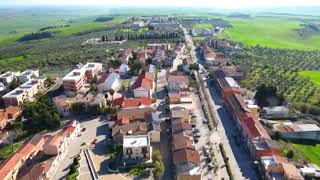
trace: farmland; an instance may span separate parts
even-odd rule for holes
[[[304,157],[309,161],[317,165],[318,166],[320,166],[320,144],[309,145],[299,144],[293,144],[293,146],[303,153]]]
[[[247,45],[253,46],[258,45],[265,47],[276,48],[292,49],[309,50],[320,49],[320,33],[308,36],[300,36],[296,29],[302,28],[302,21],[290,20],[286,18],[276,17],[278,18],[266,17],[255,17],[247,19],[229,18],[224,18],[231,23],[232,27],[226,29],[222,36],[223,37],[227,37],[241,42]]]
[[[198,29],[213,29],[213,25],[208,23],[204,23],[206,24],[195,24],[194,23],[193,28]]]
[[[320,85],[320,71],[303,71],[299,72],[299,75],[303,77],[307,78],[315,84]]]

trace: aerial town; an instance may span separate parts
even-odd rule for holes
[[[0,91],[2,102],[0,112],[1,144],[11,153],[5,158],[1,157],[0,180],[90,179],[123,180],[127,179],[200,180],[231,180],[254,179],[277,180],[302,180],[308,177],[320,177],[319,167],[307,161],[298,164],[290,159],[290,152],[282,152],[278,138],[289,140],[320,140],[320,127],[310,119],[307,124],[296,121],[289,104],[270,107],[260,107],[254,98],[255,94],[240,83],[246,76],[247,71],[233,63],[229,55],[238,50],[229,41],[214,38],[214,35],[223,32],[224,27],[216,27],[212,29],[188,29],[177,19],[164,16],[155,16],[146,18],[130,18],[121,27],[130,28],[153,27],[153,31],[144,38],[148,42],[146,46],[130,47],[119,50],[119,58],[110,63],[90,62],[76,64],[62,77],[41,74],[39,69],[27,69],[22,72],[7,71],[0,75]],[[81,46],[107,46],[111,44],[125,44],[130,40],[141,37],[118,37],[112,40],[105,36],[91,38],[82,42]],[[173,37],[181,35],[183,40],[173,41],[160,40],[156,42],[150,40],[158,36]],[[30,130],[16,131],[19,127],[19,121]],[[201,41],[194,42],[194,36],[204,36]],[[35,121],[31,119],[52,119],[52,121]],[[38,130],[45,124],[51,128]],[[40,109],[46,107],[45,112]]]

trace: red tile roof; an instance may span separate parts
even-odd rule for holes
[[[127,98],[129,99],[124,99],[123,103],[123,107],[125,108],[132,107],[138,107],[140,105],[141,101],[139,98]]]
[[[148,97],[141,97],[141,105],[146,105],[147,106],[152,104],[152,99]]]
[[[195,164],[200,166],[201,164],[200,156],[198,151],[189,149],[180,149],[182,150],[178,150],[173,153],[173,160],[175,165],[179,165],[179,164],[188,162],[191,163]]]
[[[124,101],[124,97],[119,97],[121,98],[117,98],[112,101],[112,106],[121,106],[122,105]]]
[[[153,77],[151,73],[144,71],[142,71],[133,85],[133,87],[134,89],[142,87],[143,88],[151,90],[153,87]]]

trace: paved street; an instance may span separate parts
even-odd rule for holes
[[[96,145],[96,147],[94,151],[97,156],[101,155],[104,150],[107,146],[102,145],[105,138],[105,136],[106,132],[104,128],[105,124],[103,121],[100,121],[100,117],[92,118],[86,119],[88,118],[84,118],[78,117],[80,118],[75,118],[80,121],[81,127],[86,127],[86,131],[82,132],[82,136],[75,138],[77,139],[73,142],[71,144],[68,148],[68,152],[66,154],[64,158],[60,163],[60,165],[58,169],[53,177],[53,179],[64,179],[66,176],[69,170],[69,168],[73,161],[74,157],[80,153],[80,148],[82,143],[85,142],[90,145],[92,141],[96,138],[98,139]],[[81,152],[81,160],[80,175],[80,179],[86,180],[92,176],[87,172],[90,172],[84,155]],[[97,169],[98,173],[102,170],[98,169]],[[96,169],[100,166],[95,165]],[[91,157],[95,158],[95,156]]]
[[[218,136],[221,140],[224,146],[227,155],[229,159],[229,163],[232,171],[237,179],[257,179],[254,168],[249,158],[249,152],[242,146],[237,146],[235,142],[234,136],[237,136],[238,131],[235,128],[234,122],[230,114],[226,112],[223,106],[221,106],[223,102],[215,93],[215,88],[208,83],[210,89],[206,88],[205,90],[210,90],[210,93],[213,99],[210,99],[211,103],[215,108],[216,113],[216,118],[218,122],[218,126],[217,128],[218,132]],[[191,36],[187,32],[185,28],[184,31],[187,43],[191,46],[191,54],[195,62],[200,64],[202,62],[197,58],[195,50],[197,48],[195,47]],[[228,128],[228,131],[224,130]]]

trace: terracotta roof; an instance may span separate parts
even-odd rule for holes
[[[20,115],[22,111],[21,110],[18,106],[10,106],[5,109],[6,113],[7,118],[9,114],[15,118]]]
[[[8,123],[7,122],[7,118],[5,112],[5,110],[4,109],[0,109],[0,125]]]
[[[180,149],[182,150],[178,150],[173,153],[173,161],[175,165],[178,165],[184,163],[192,163],[200,166],[201,164],[200,156],[198,151],[189,149]]]
[[[147,106],[152,104],[152,99],[148,97],[141,97],[141,105],[146,105]]]
[[[69,104],[66,99],[58,97],[57,98],[56,96],[55,101],[59,106],[65,107],[69,106]]]
[[[63,139],[62,133],[64,132],[60,131],[59,133],[53,136],[48,140],[47,145],[49,145],[58,146]]]
[[[124,125],[115,125],[112,129],[112,136],[116,135],[117,134],[127,135],[128,133],[128,131],[132,131],[132,134],[135,135],[142,135],[147,133],[148,129],[147,128],[147,124],[145,123],[139,122],[135,122],[133,123],[132,123]]]
[[[192,128],[191,124],[187,123],[175,123],[177,124],[172,124],[172,131],[175,133],[187,130],[192,130]]]
[[[20,153],[16,153],[8,159],[3,163],[2,164],[0,167],[0,179],[4,179],[6,175],[8,175],[11,170],[17,165],[19,164],[19,163],[22,159],[22,155]]]
[[[280,165],[282,165],[285,175],[286,173],[287,178],[291,180],[291,179],[294,180],[304,180],[304,179],[297,168],[292,164],[288,163],[283,163]]]
[[[145,70],[143,71],[139,74],[139,75],[137,79],[133,85],[133,87],[134,89],[142,87],[142,88],[149,89],[149,90],[153,88],[153,77],[151,73],[145,71]]]
[[[188,148],[189,149],[194,149],[193,142],[193,141],[190,136],[183,135],[185,134],[183,133],[178,133],[173,135],[172,144],[173,151],[177,151],[176,150]]]
[[[142,108],[136,108],[122,109],[117,112],[117,119],[120,119],[127,116],[131,116],[133,117],[138,116],[142,116],[142,115],[144,116],[149,113],[154,112],[156,112],[153,108],[149,107],[146,107]]]
[[[70,134],[74,132],[76,128],[77,127],[67,127],[62,130]]]
[[[123,107],[125,108],[132,107],[137,107],[139,106],[141,101],[140,98],[127,98],[129,99],[124,99],[123,103]]]

